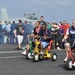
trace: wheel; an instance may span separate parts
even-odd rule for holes
[[[68,58],[70,59],[67,59],[66,64],[66,68],[69,70],[71,70],[73,66],[72,65],[72,59]]]
[[[33,62],[38,62],[39,60],[39,54],[35,53],[33,55]]]
[[[32,59],[32,56],[30,52],[27,52],[26,55],[26,60]]]
[[[52,61],[56,61],[57,59],[57,55],[58,54],[54,53],[52,55]]]

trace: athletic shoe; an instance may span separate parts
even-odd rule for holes
[[[62,50],[58,47],[57,48],[58,50]]]
[[[64,60],[65,63],[67,60],[67,56]]]
[[[74,61],[73,66],[75,66],[75,62]]]

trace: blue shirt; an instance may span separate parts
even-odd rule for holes
[[[75,27],[74,29],[72,25],[69,29],[69,32],[68,30],[70,37],[70,39],[75,40]]]
[[[10,32],[11,30],[11,24],[6,25],[6,28],[5,28],[7,32]]]
[[[2,36],[2,25],[0,25],[0,36]]]
[[[6,28],[6,24],[3,24],[2,27],[2,29],[5,29]]]
[[[15,23],[11,25],[11,34],[13,34],[13,32],[16,28],[17,24],[16,25]]]
[[[31,34],[33,29],[33,26],[30,24],[25,24],[24,27],[24,32],[25,30],[24,34]]]
[[[52,38],[51,30],[47,28],[45,29],[47,30],[40,29],[39,34],[39,36],[50,36],[48,37]],[[50,39],[48,38],[46,39],[42,39],[42,41],[49,43],[50,41]]]

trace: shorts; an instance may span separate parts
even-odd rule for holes
[[[21,44],[23,40],[23,36],[21,35],[17,35],[18,43],[19,44]]]
[[[75,49],[75,40],[67,39],[66,42],[70,43],[71,49]]]
[[[50,44],[46,42],[41,42],[43,46],[43,48],[44,48]]]

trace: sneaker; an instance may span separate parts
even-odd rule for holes
[[[57,48],[58,50],[62,50],[58,47]]]
[[[41,54],[43,54],[42,50],[40,53]]]
[[[75,66],[75,62],[74,61],[73,66]]]
[[[26,55],[26,49],[25,51],[21,52],[22,55]]]
[[[17,49],[20,50],[22,50],[22,48]]]
[[[64,60],[65,63],[67,60],[67,56]]]

